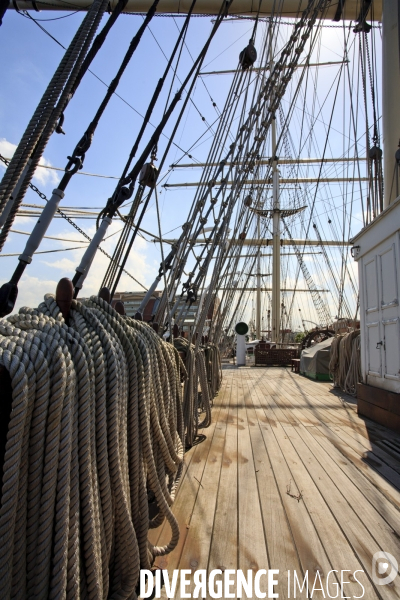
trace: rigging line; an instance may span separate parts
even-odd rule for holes
[[[64,108],[68,101],[70,92],[94,37],[106,7],[106,0],[95,0],[84,18],[51,79],[28,124],[0,185],[0,209],[3,215],[4,223],[0,237],[0,246],[4,244],[7,234],[19,205],[29,185],[36,166],[39,162],[46,146],[56,127],[57,122],[62,115]],[[19,191],[12,197],[16,186],[19,186]],[[4,219],[6,212],[8,217]]]
[[[180,163],[179,162],[185,158],[186,155],[188,158],[192,158],[188,153],[193,149],[199,148],[198,143],[201,139],[203,137],[207,134],[210,129],[209,127],[207,130],[200,135],[197,139],[189,148],[187,152],[183,154],[180,158],[171,165],[172,168]],[[211,127],[224,116],[225,108],[218,117],[211,123]],[[240,97],[243,93],[247,93],[247,89],[240,91]],[[255,81],[255,78],[253,81],[249,82],[248,87]],[[208,138],[201,143],[203,143],[209,139]],[[232,103],[233,106],[233,100]]]
[[[141,127],[132,148],[120,179],[125,178],[138,149],[139,145],[151,116],[153,110],[155,106],[165,82],[175,56],[181,44],[181,40],[185,38],[190,20],[196,1],[197,0],[193,0],[183,26],[176,41],[170,57],[167,61],[167,65],[162,75],[157,84],[149,104]],[[164,117],[166,111],[164,109]]]
[[[193,100],[194,99],[190,99],[191,104],[192,104],[198,113],[204,123],[205,121],[207,126],[209,124],[208,123],[205,119],[201,113],[199,109]],[[162,53],[165,59],[168,61],[168,59],[157,39],[151,30],[152,29],[149,29],[151,34]],[[173,80],[172,78],[171,87],[172,89],[172,87],[175,75],[177,79],[180,84],[182,83],[180,79],[176,74],[176,70],[175,69]],[[180,58],[183,47],[183,45],[182,45],[179,56],[178,61],[179,63],[179,58]],[[170,93],[167,97],[169,98]]]
[[[218,22],[214,26],[212,31],[206,43],[182,84],[180,89],[176,94],[167,111],[154,132],[136,164],[126,178],[131,182],[135,182],[141,168],[149,154],[150,151],[158,140],[162,131],[180,99],[184,89],[191,79],[194,78],[189,89],[191,91],[199,71],[199,65],[202,65],[209,46],[218,29],[220,22],[225,18],[221,8]],[[226,3],[224,2],[223,7],[226,8]]]
[[[115,24],[121,13],[127,5],[128,0],[118,0],[117,4],[100,32],[94,40],[83,62],[79,73],[71,92],[71,97],[74,95],[81,82],[82,79],[103,45],[110,31]]]
[[[76,10],[76,11],[69,13],[69,14],[54,18],[42,19],[41,17],[40,19],[36,18],[35,20],[38,22],[56,21],[70,17],[80,12],[80,10]],[[26,13],[28,12],[26,10],[22,11],[17,11],[17,13],[26,18],[30,18],[30,15]]]
[[[64,121],[64,112],[79,86],[85,74],[104,43],[111,29],[115,24],[122,11],[126,7],[128,0],[118,0],[117,4],[101,31],[97,34],[82,61],[79,68],[76,78],[71,87],[70,92],[64,103],[63,109],[60,115],[58,126],[55,130],[58,133],[64,133],[62,129],[62,125]],[[118,85],[117,80],[113,80],[113,81],[108,88],[107,94],[112,92]],[[97,115],[99,120],[102,113],[100,109]],[[106,99],[103,101],[104,105],[103,110],[108,103]]]
[[[296,88],[295,94],[293,94],[291,101],[289,105],[289,110],[288,115],[286,119],[287,124],[291,114],[294,109],[296,100],[300,92],[300,87],[304,77],[306,73],[302,72],[299,78]],[[309,50],[308,57],[312,51],[317,39],[317,34],[316,34],[313,41],[311,41]],[[286,129],[287,125],[285,124],[279,137],[277,143],[277,149],[281,141],[283,133]],[[334,85],[332,84],[331,88]],[[322,106],[321,109],[322,111]]]
[[[92,238],[87,234],[69,217],[58,207],[57,213],[78,231],[82,235],[90,242],[92,241]],[[48,199],[44,193],[40,191],[37,187],[32,184],[30,184],[31,189],[37,193],[42,199],[48,202]],[[148,289],[142,284],[126,270],[123,269],[124,273],[128,275],[132,279],[146,291]],[[98,250],[102,253],[113,262],[113,258],[102,248],[99,245]]]
[[[340,69],[340,73],[334,99],[332,110],[325,142],[322,159],[324,158],[329,139],[329,135],[333,118],[334,111],[336,104],[337,97],[339,89],[340,79],[341,81],[342,66]],[[316,196],[318,188],[318,182],[315,187],[315,191],[311,208],[310,213],[308,225],[306,231],[306,240],[308,235],[311,224],[312,217],[315,204]],[[322,171],[323,163],[321,163],[318,178],[320,178]],[[305,250],[305,244],[303,247],[303,253]]]
[[[114,179],[118,179],[120,178],[116,176],[104,175],[99,174],[80,171],[78,171],[77,174],[99,178]],[[50,165],[40,164],[36,166],[38,167],[36,168],[42,168],[61,172],[65,172],[65,168],[57,167]],[[1,155],[0,156],[0,160],[6,160],[10,162],[11,158],[6,158]]]
[[[43,254],[60,252],[74,250],[80,250],[86,246],[77,246],[79,247],[75,247],[56,249],[43,251],[39,251],[35,252],[35,256],[37,254]],[[15,257],[20,255],[20,253],[10,253],[8,254],[0,254],[0,258],[5,257]]]
[[[9,283],[2,290],[4,299],[2,311],[12,309],[11,304],[15,304],[16,292],[11,296],[10,290],[17,290],[18,283],[27,265],[31,262],[33,254],[37,250],[58,207],[60,201],[71,179],[83,164],[85,156],[91,145],[93,137],[99,122],[137,47],[148,24],[151,20],[156,10],[159,0],[154,0],[142,24],[132,38],[121,64],[92,120],[68,160],[63,177],[57,187],[33,230],[22,255]],[[101,32],[95,39],[87,54],[82,54],[82,58],[76,64],[74,69],[79,68],[78,72],[67,89],[70,93],[62,108],[66,107],[84,74],[102,45],[110,29],[124,6],[126,6],[127,0],[119,0],[115,17],[111,16]],[[1,235],[4,239],[4,229],[8,233],[23,198],[22,189],[16,196]],[[113,216],[114,206],[110,206],[107,217]],[[60,119],[59,126],[61,126],[64,116],[62,111],[59,115]],[[32,165],[28,171],[32,171],[34,164],[40,161],[32,159]],[[103,13],[98,11],[97,22]],[[61,99],[56,102],[61,104]],[[36,154],[36,148],[32,155]],[[63,94],[67,93],[64,89]]]
[[[190,70],[181,88],[185,87],[194,73],[195,75],[192,79],[190,86],[182,107],[175,124],[173,131],[166,148],[162,159],[160,163],[160,171],[164,163],[185,110],[198,74],[202,66],[208,48],[219,26],[225,15],[223,8],[227,9],[227,3],[221,5],[219,20],[214,27],[195,64]],[[158,141],[159,136],[153,135],[151,139],[134,168],[128,176],[131,181],[131,185],[135,180],[138,173],[138,166],[140,169],[151,148],[154,148],[154,143]],[[145,201],[135,229],[129,242],[128,247],[122,262],[122,267],[124,267],[135,238],[137,231],[148,205],[153,189],[152,188]],[[164,126],[173,110],[180,97],[179,92],[172,102],[170,107],[158,126],[156,132],[160,132]],[[121,275],[121,270],[117,273],[112,288],[111,294],[113,297]],[[124,244],[126,244],[128,232],[127,229]]]
[[[159,238],[161,255],[163,268],[163,276],[165,289],[167,297],[170,301],[170,297],[166,275],[165,261],[164,254],[162,238],[160,217],[159,210],[159,204],[158,199],[157,186],[154,187],[155,194],[157,218],[159,234]],[[168,300],[167,304],[169,318],[169,322],[170,338],[172,341],[172,321],[171,308]]]
[[[87,244],[87,241],[61,238],[54,236],[44,236],[44,239],[48,239],[55,240],[62,242],[72,242],[76,243]],[[12,229],[11,228],[10,233],[13,233],[25,235],[30,235],[30,233],[28,232]]]
[[[204,64],[204,69],[206,69],[210,64],[216,60],[223,54],[233,46],[240,40],[244,37],[247,36],[252,29],[251,27],[249,30],[248,30],[239,37],[235,39],[235,41],[231,43],[228,47],[215,57],[209,62],[205,65]]]
[[[44,236],[44,239],[50,239],[59,241],[70,242],[86,244],[87,242],[82,240],[70,239],[61,238],[57,236]],[[28,232],[21,231],[19,230],[11,229],[10,232],[20,234],[26,235],[30,235],[30,233]],[[110,238],[119,233],[123,230],[121,229],[105,237],[103,241],[104,241]]]
[[[99,122],[114,92],[118,86],[122,77],[134,54],[142,38],[144,32],[149,23],[152,19],[156,11],[159,0],[154,0],[154,1],[146,15],[142,24],[132,38],[128,48],[117,72],[115,76],[108,87],[107,91],[84,135],[78,146],[85,146],[85,152],[88,145],[90,146],[91,140]],[[122,1],[123,5],[127,3],[127,0],[119,0],[119,5]],[[91,61],[93,57],[89,57]]]
[[[66,50],[66,47],[49,32],[35,20],[32,16],[28,14],[29,18],[49,37],[63,49]],[[115,91],[112,93],[117,97],[139,116],[143,119],[146,117],[125,99],[125,98]],[[103,85],[108,88],[110,86],[93,71],[90,69],[87,70]],[[175,142],[172,143],[182,152],[186,155],[188,153]],[[170,139],[168,135],[161,131],[161,135],[168,140]],[[149,125],[155,129],[157,127],[149,120]],[[156,12],[154,16],[160,16]],[[141,13],[140,16],[144,16]]]
[[[184,45],[186,46],[186,42],[185,41],[188,28],[187,28],[185,32],[185,34],[182,38],[181,46],[179,52],[178,58],[177,59],[176,64],[173,70],[173,74],[166,102],[165,104],[164,113],[165,114],[171,95],[173,86],[175,81],[175,78],[179,79],[177,75],[177,72],[182,54]],[[179,33],[179,27],[177,27]]]
[[[204,81],[201,78],[201,80],[210,99],[217,113],[217,114],[221,114],[216,103],[214,101]],[[193,56],[192,55],[185,41],[184,44],[192,61],[194,62]],[[178,25],[175,18],[175,15],[172,15],[175,25],[179,30]]]

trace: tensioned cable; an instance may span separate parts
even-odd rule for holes
[[[128,174],[124,181],[129,183],[131,188],[135,183],[139,172],[148,156],[149,153],[157,142],[164,127],[172,113],[181,96],[181,94],[188,82],[192,79],[185,99],[184,106],[185,107],[196,81],[197,74],[199,73],[209,46],[217,31],[227,9],[227,4],[224,2],[221,7],[218,20],[214,25],[210,35],[207,41],[185,79],[180,89],[171,103],[145,148],[136,164]],[[121,264],[124,266],[133,243],[135,235],[134,231]],[[122,271],[119,271],[112,283],[113,294],[116,289]],[[182,109],[174,128],[173,135],[174,136],[183,114]],[[172,141],[172,137],[168,144],[168,151]],[[137,221],[137,226],[140,225],[141,217]],[[164,154],[164,161],[167,155]],[[132,219],[135,216],[132,212]],[[147,202],[150,200],[148,196]]]
[[[29,18],[40,27],[41,30],[54,41],[58,45],[65,50],[67,48],[35,20],[32,16],[28,14]],[[133,106],[122,96],[115,91],[114,90],[114,95],[118,98],[139,116],[139,117],[144,118],[144,115],[140,112]],[[89,72],[103,85],[108,88],[108,84],[102,79],[92,70],[88,68],[88,72]],[[186,155],[188,154],[177,143],[173,142],[174,146],[175,146],[182,152]],[[169,139],[167,135],[163,132],[160,134],[167,139]],[[156,127],[149,120],[149,125],[154,128]],[[154,17],[159,16],[164,16],[158,13],[155,13]],[[191,15],[194,16],[204,16],[202,15]],[[193,158],[194,161],[195,159],[189,155],[189,158]],[[140,13],[140,16],[143,17],[143,14]],[[115,179],[119,179],[119,177],[115,177]],[[186,15],[180,15],[183,16],[186,18]],[[207,131],[202,134],[203,136]]]
[[[77,77],[106,7],[106,0],[95,0],[68,48],[34,113],[0,184],[0,214],[5,222],[0,239],[0,250],[4,244],[8,231],[33,175],[37,165],[60,117],[68,101],[70,93]],[[5,221],[4,212],[7,208],[8,213]],[[15,188],[20,184],[20,188],[17,192]]]
[[[2,286],[0,294],[0,313],[3,316],[10,313],[13,308],[18,294],[18,283],[27,265],[31,262],[33,254],[37,249],[57,209],[61,198],[64,197],[65,191],[71,179],[83,164],[86,153],[89,149],[97,126],[136,49],[148,24],[155,13],[159,0],[154,0],[142,24],[132,39],[119,68],[91,122],[76,147],[72,155],[68,157],[69,161],[65,169],[65,173],[44,210],[27,243],[24,251],[19,258],[19,262],[9,282]],[[94,43],[95,45],[88,54],[86,63],[81,66],[81,70],[76,78],[71,80],[69,88],[71,95],[74,90],[74,85],[79,85],[79,79],[87,69],[105,38],[110,28],[115,21],[117,14],[109,28],[105,27]],[[5,223],[0,239],[4,243],[7,233],[11,227],[20,204],[24,195],[21,190],[12,206],[10,214]],[[115,213],[117,207],[113,206],[108,208],[111,216]],[[28,187],[29,178],[25,177],[23,186]],[[126,0],[121,0],[120,9],[125,5]],[[31,170],[36,161],[32,160],[32,165],[28,168]],[[61,113],[60,124],[64,115]]]

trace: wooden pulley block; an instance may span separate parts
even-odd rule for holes
[[[56,302],[62,314],[66,322],[69,316],[71,305],[74,295],[74,287],[72,281],[68,278],[62,278],[59,282],[56,289]]]
[[[141,313],[138,310],[135,314],[134,319],[139,321],[143,321],[143,317]]]
[[[175,338],[179,337],[179,328],[177,324],[174,324],[173,329],[173,337]]]
[[[99,292],[99,297],[109,304],[111,303],[111,294],[110,290],[106,287],[103,287]]]
[[[153,329],[157,334],[159,330],[159,326],[158,322],[153,322],[151,324]]]
[[[125,307],[123,302],[119,300],[117,300],[113,306],[114,310],[119,314],[123,316],[126,315]]]
[[[247,47],[243,49],[239,55],[239,61],[244,71],[253,65],[257,58],[257,52],[254,46],[254,42],[251,38]]]
[[[142,168],[139,175],[139,182],[142,186],[146,186],[154,189],[155,184],[157,180],[158,173],[158,169],[156,167],[153,163],[145,163]]]

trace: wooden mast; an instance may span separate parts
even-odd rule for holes
[[[160,0],[156,13],[178,13],[185,14],[189,11],[191,0]],[[301,13],[308,6],[308,0],[283,0],[280,4],[280,13],[287,18],[294,18],[299,17]],[[252,0],[233,0],[228,13],[234,15],[257,15],[259,4]],[[197,0],[193,13],[198,14],[217,15],[221,7],[221,0]],[[341,13],[338,17],[344,20],[356,20],[360,12],[360,0],[347,0],[343,4]],[[129,0],[123,12],[140,13],[146,13],[152,4],[152,0]],[[35,5],[38,10],[67,10],[71,7],[63,0],[53,0],[49,3],[36,0]],[[276,0],[262,0],[260,6],[260,17],[276,15]],[[333,20],[338,18],[337,12],[338,2],[332,2],[325,15],[326,20]],[[374,0],[374,19],[379,20],[382,14],[382,0]],[[17,4],[18,10],[32,10],[32,0],[18,0]],[[86,0],[74,0],[73,7],[76,9],[87,10],[91,3]],[[118,0],[109,0],[110,12],[114,9]],[[10,0],[9,8],[13,9],[17,6]],[[395,5],[397,0],[391,0]]]
[[[384,0],[383,7],[382,56],[382,85],[383,103],[382,107],[383,123],[384,169],[384,208],[388,207],[396,198],[400,188],[399,174],[399,170],[396,163],[395,155],[400,143],[400,123],[399,110],[400,88],[400,46],[399,11],[398,0]]]

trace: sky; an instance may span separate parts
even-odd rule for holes
[[[161,17],[154,18],[125,73],[117,92],[123,99],[113,97],[100,123],[82,171],[116,177],[120,176],[157,81],[164,69],[183,20]],[[7,60],[2,63],[2,83],[0,91],[0,153],[9,159],[19,141],[50,79],[65,52],[31,20],[9,9],[4,19],[0,32],[0,50]],[[64,128],[65,136],[53,134],[41,162],[46,165],[64,168],[67,156],[71,153],[90,122],[107,88],[89,72],[66,110]],[[82,251],[70,251],[63,253],[36,255],[22,278],[17,306],[37,304],[45,292],[53,290],[59,278],[73,275]],[[195,100],[176,139],[178,146],[185,150],[208,129],[202,117],[211,123],[217,116],[213,102],[220,107],[223,103],[227,88],[211,82],[206,83],[214,102],[204,86],[198,81]],[[117,22],[91,67],[92,71],[107,84],[112,80],[132,37],[142,22],[141,16],[123,15]],[[116,180],[75,175],[60,206],[103,207],[115,188]],[[232,47],[226,51],[225,41],[218,40],[211,47],[205,63],[212,70],[217,63],[234,69],[239,51],[244,47],[251,24],[225,24],[225,29],[232,38]],[[146,286],[154,279],[160,259],[159,247],[138,237],[126,268]],[[42,12],[33,16],[63,45],[67,46],[82,19],[82,12],[62,19],[63,12]],[[77,241],[75,243],[44,240],[39,250],[76,247],[83,239],[68,223],[56,218],[46,235]],[[180,227],[191,204],[182,194],[177,208],[170,212],[169,205],[170,193],[163,196],[161,189],[160,208],[163,231]],[[193,18],[186,39],[194,58],[211,31],[210,18]],[[38,168],[33,182],[48,198],[60,178],[60,171]],[[96,293],[109,259],[101,255],[96,260],[85,283],[84,295]],[[26,236],[12,233],[2,254],[21,253],[26,242]],[[8,280],[17,264],[17,257],[1,258],[2,281]],[[14,224],[13,229],[30,232],[35,221],[28,217],[20,217]],[[95,232],[95,221],[79,219],[78,223],[90,236]],[[145,230],[147,222],[154,235],[155,208],[153,203],[143,224]],[[141,289],[127,276],[123,276],[120,290]],[[185,73],[192,64],[186,48],[181,63],[181,72]],[[29,190],[24,203],[44,204],[37,195]],[[184,154],[174,145],[166,167]],[[166,99],[162,98],[161,106],[152,117],[151,122],[157,124]],[[104,249],[112,253],[115,237],[104,244]],[[201,148],[191,156],[204,160],[206,156]],[[121,229],[121,221],[112,224],[109,234]],[[159,152],[164,151],[166,137],[160,139]],[[176,80],[172,85],[172,94],[179,88]],[[216,58],[223,51],[223,57]]]
[[[114,190],[140,126],[157,81],[163,72],[183,19],[157,15],[147,30],[124,75],[117,91],[120,97],[113,97],[97,129],[82,171],[103,177],[76,175],[72,179],[60,207],[78,207],[97,211],[103,207]],[[10,158],[65,50],[28,18],[9,9],[0,28],[0,52],[8,59],[2,62],[2,84],[0,90],[0,154]],[[194,93],[160,177],[173,187],[159,189],[161,230],[164,238],[178,237],[194,197],[194,188],[174,188],[173,183],[199,180],[201,169],[169,169],[176,162],[191,163],[206,160],[216,122],[223,107],[233,75],[205,75],[197,80]],[[32,182],[49,198],[63,173],[46,167],[64,168],[67,160],[92,118],[106,90],[98,78],[109,84],[113,78],[132,37],[142,22],[142,16],[123,15],[117,22],[91,67],[94,74],[87,73],[65,112],[64,135],[53,134]],[[312,132],[302,149],[301,156],[344,156],[354,147],[346,95],[350,88],[348,79],[357,75],[353,63],[337,86],[340,66],[327,66],[309,74],[309,90],[296,100],[288,144],[295,146],[300,128],[309,127]],[[36,255],[22,278],[16,307],[37,305],[45,293],[54,291],[58,280],[66,276],[72,278],[84,250],[69,248],[84,247],[84,238],[65,221],[57,217],[46,234],[53,239],[43,240],[40,251],[64,249],[64,251]],[[312,204],[323,239],[332,237],[331,227],[344,227],[340,220],[349,218],[347,204],[340,218],[340,203],[349,202],[356,196],[351,222],[345,224],[346,232],[356,233],[364,226],[359,203],[360,190],[353,191],[345,184],[328,186],[321,184],[317,192],[311,187],[298,198]],[[236,69],[239,53],[248,42],[254,24],[250,20],[223,23],[207,54],[202,72]],[[136,240],[126,266],[127,270],[145,286],[149,286],[157,274],[161,258],[159,245],[147,234]],[[211,31],[211,17],[195,17],[191,21],[177,73],[181,79],[188,70]],[[66,48],[82,19],[82,14],[47,12],[30,13],[57,40]],[[324,37],[315,50],[315,61],[341,62],[343,55],[343,30],[331,28],[324,31]],[[3,256],[22,252],[28,236],[12,232],[0,258],[2,282],[9,280],[17,264],[17,256]],[[97,292],[109,260],[99,252],[82,289],[82,295],[87,296]],[[169,78],[151,120],[153,126],[160,120],[170,89],[173,95],[180,83]],[[152,201],[143,222],[143,228],[157,237],[159,233],[155,205]],[[103,248],[111,255],[122,224],[118,219],[111,226]],[[317,284],[326,288],[326,266],[318,271],[313,256],[305,257]],[[35,218],[24,216],[15,221],[13,229],[22,232],[31,232]],[[141,289],[127,274],[122,276],[119,291],[131,291]],[[75,221],[91,237],[95,231],[95,222],[92,217]],[[174,121],[170,120],[159,143],[159,156],[163,152]],[[43,201],[30,189],[24,200],[25,204],[43,205]],[[286,270],[286,284],[289,288],[295,280],[296,268],[292,263]],[[350,170],[340,172],[331,166],[324,171],[324,176],[353,176]],[[294,95],[295,80],[281,104],[285,112]],[[315,167],[304,167],[296,173],[302,177],[316,177]],[[304,237],[304,222],[296,221],[293,237]],[[313,316],[308,300],[300,299],[304,315]],[[318,82],[323,91],[318,100],[312,91]],[[357,151],[362,152],[366,142],[360,136]],[[258,28],[257,45],[262,41],[262,24]],[[363,108],[357,98],[360,122],[363,118]],[[283,204],[292,202],[289,194],[281,197]],[[145,143],[153,130],[150,125],[144,137]],[[349,267],[356,278],[356,267],[350,260]],[[284,43],[287,28],[282,30],[280,45]],[[282,176],[288,176],[289,168],[282,168]]]

